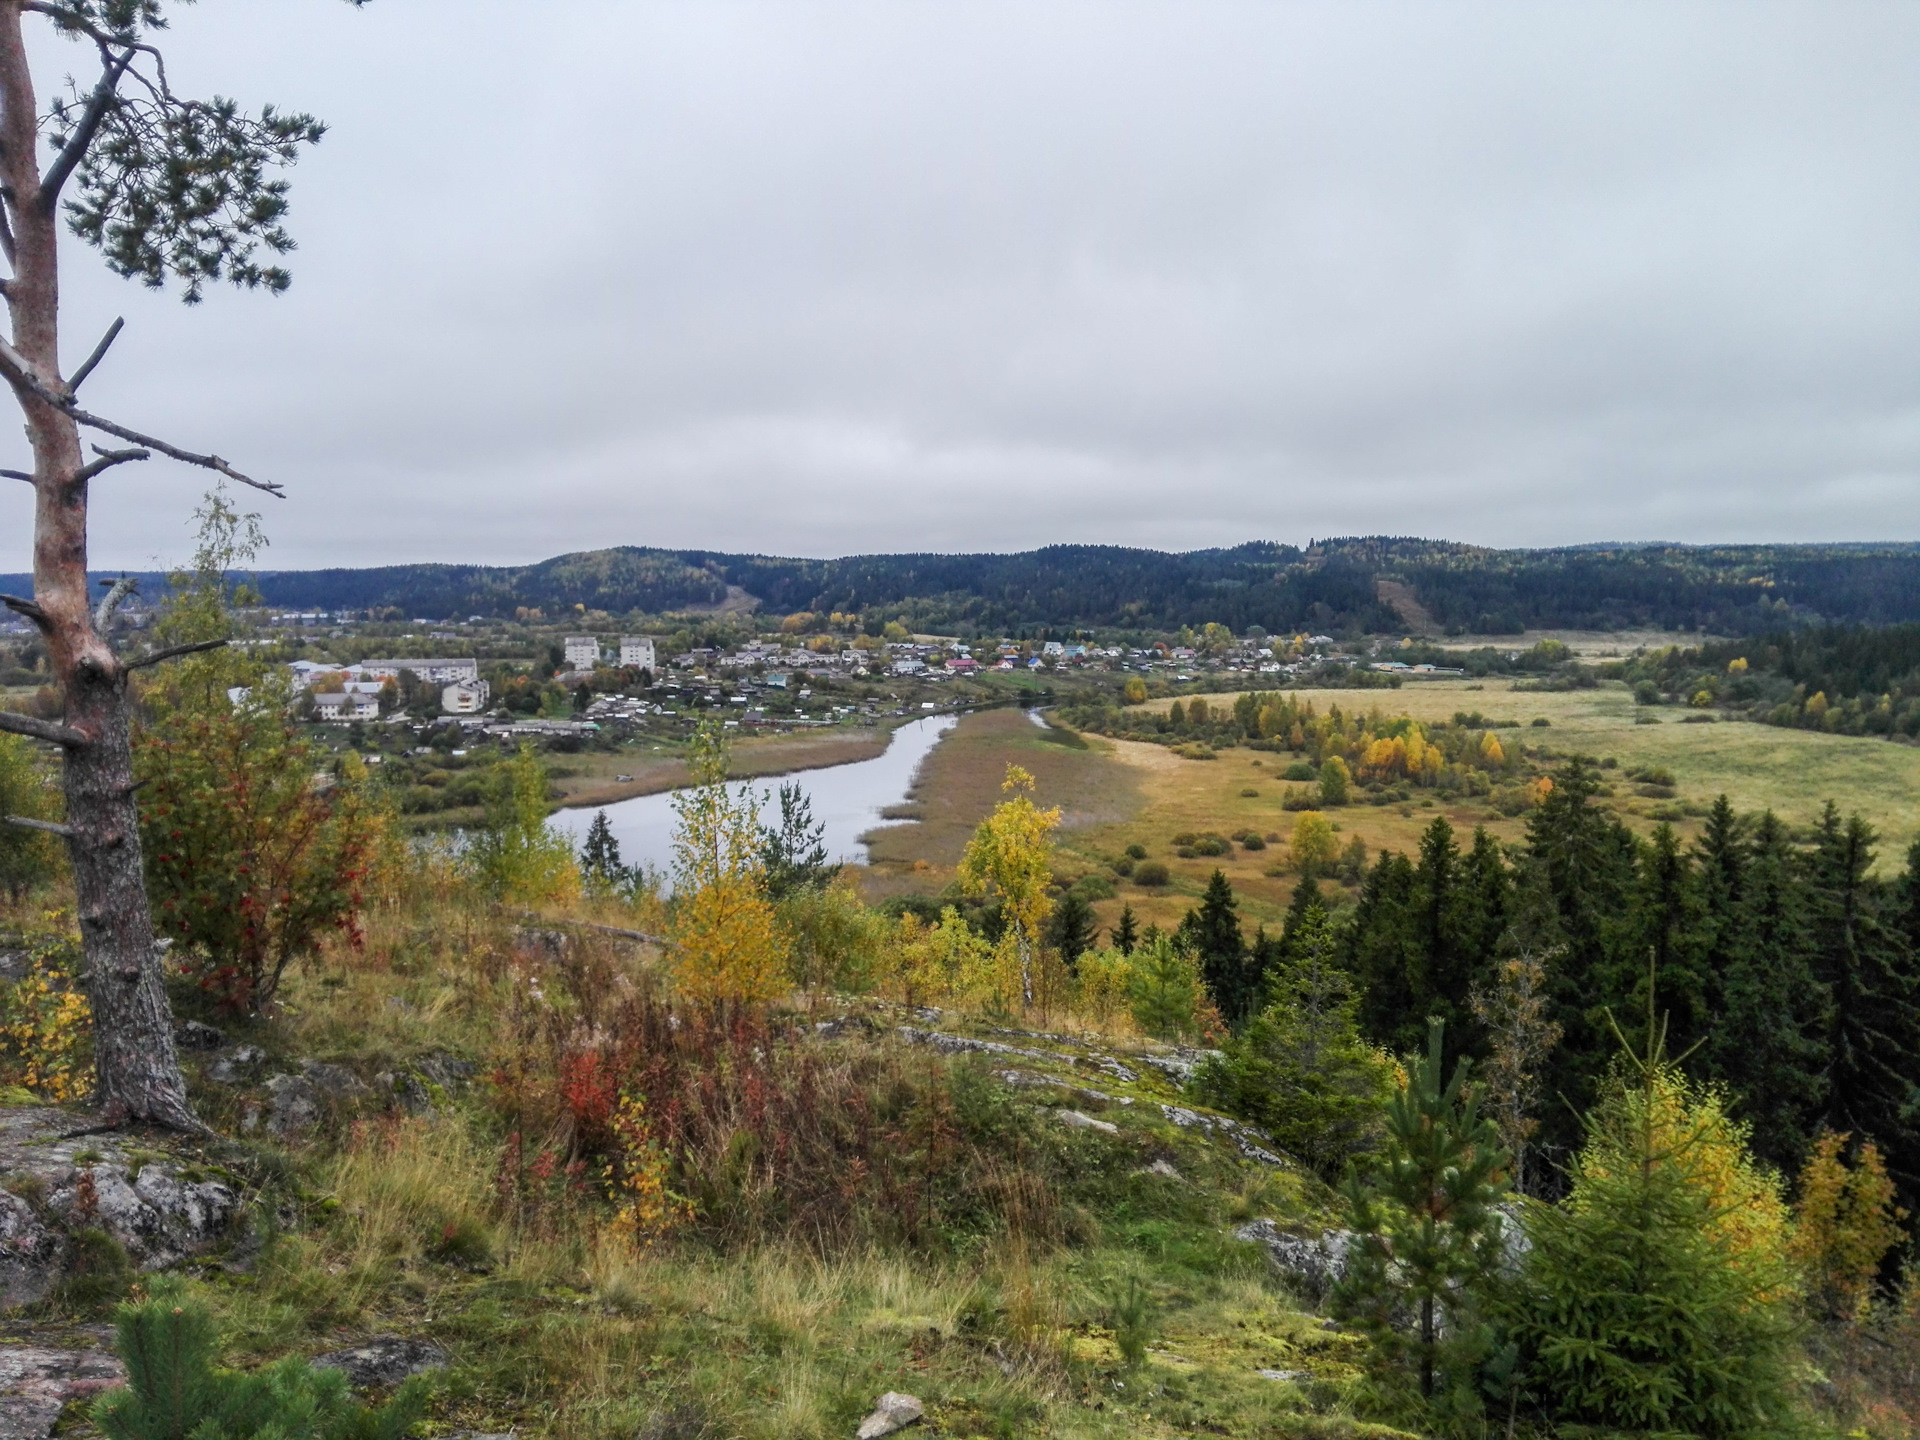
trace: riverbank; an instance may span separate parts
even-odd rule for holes
[[[837,766],[875,758],[887,750],[896,722],[800,732],[741,740],[731,748],[731,774],[736,778],[765,778]],[[656,756],[630,750],[608,754],[590,754],[567,758],[576,772],[557,780],[561,808],[594,808],[679,788],[691,782],[687,767],[677,752],[664,752]]]

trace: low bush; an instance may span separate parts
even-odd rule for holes
[[[1145,861],[1135,867],[1132,877],[1136,884],[1145,888],[1157,888],[1166,886],[1170,881],[1170,870],[1164,862],[1154,861]]]
[[[1283,773],[1281,779],[1292,782],[1312,782],[1317,780],[1318,772],[1311,763],[1304,761],[1295,761],[1289,765]]]
[[[1124,852],[1127,857],[1136,861],[1148,859],[1148,852],[1145,846],[1136,842],[1128,845]]]

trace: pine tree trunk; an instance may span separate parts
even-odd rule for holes
[[[133,787],[127,670],[94,626],[87,581],[87,485],[79,430],[72,418],[16,378],[12,380],[35,461],[34,606],[27,611],[43,636],[64,700],[64,723],[77,737],[64,747],[68,838],[86,966],[85,983],[93,1014],[98,1101],[109,1121],[142,1120],[185,1129],[203,1129],[187,1105],[145,890]],[[13,275],[5,287],[14,348],[40,377],[59,384],[58,213],[52,198],[42,199],[34,98],[18,0],[0,0],[0,170],[13,237]]]

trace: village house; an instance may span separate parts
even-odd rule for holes
[[[334,692],[315,695],[314,700],[316,713],[321,720],[343,723],[359,720],[372,720],[379,718],[380,702],[376,694]]]

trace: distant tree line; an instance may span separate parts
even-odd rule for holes
[[[839,613],[858,617],[876,633],[890,619],[916,629],[976,634],[1083,628],[1147,633],[1217,622],[1240,634],[1255,625],[1276,634],[1304,629],[1339,634],[1405,632],[1419,621],[1382,595],[1406,593],[1447,633],[1515,634],[1532,628],[1659,628],[1749,636],[1822,622],[1877,625],[1920,622],[1920,550],[1913,546],[1635,546],[1501,551],[1421,539],[1377,537],[1323,541],[1305,548],[1264,542],[1177,554],[1109,546],[1054,546],[1018,554],[899,554],[819,560],[625,547],[571,554],[518,567],[435,565],[269,572],[260,577],[269,603],[298,608],[392,608],[413,617],[508,616],[530,609],[557,620],[578,606],[618,615],[720,605],[736,586],[772,613]]]

